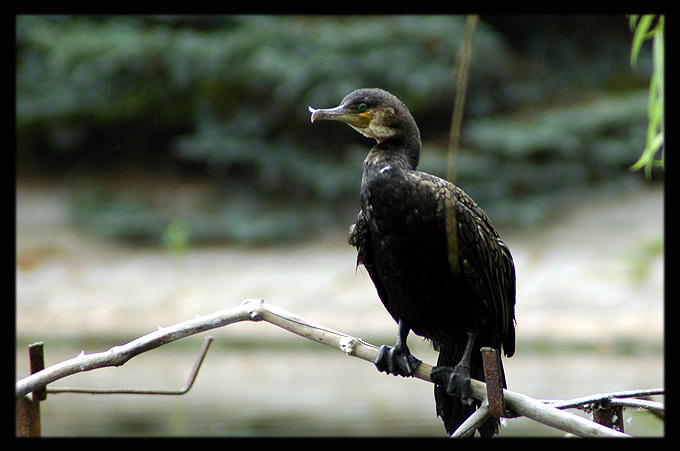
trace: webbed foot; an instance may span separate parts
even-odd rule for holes
[[[374,362],[378,370],[389,374],[398,375],[405,377],[412,377],[416,368],[420,365],[421,361],[412,355],[408,348],[404,346],[398,346],[390,347],[382,345],[379,350]]]
[[[430,378],[437,384],[445,388],[448,394],[458,396],[464,404],[468,405],[472,404],[471,391],[471,380],[469,367],[462,364],[459,364],[454,367],[444,366],[438,366],[433,369],[430,374]]]

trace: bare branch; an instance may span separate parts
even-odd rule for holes
[[[559,409],[572,408],[579,408],[599,402],[616,398],[621,398],[642,397],[649,396],[662,395],[666,392],[663,388],[657,388],[655,389],[631,390],[608,393],[599,393],[572,399],[570,400],[543,400],[541,401]]]
[[[456,429],[451,436],[451,438],[465,438],[472,437],[477,430],[491,415],[487,400],[485,400],[477,410],[472,414]]]
[[[157,331],[152,332],[123,345],[113,347],[106,351],[88,355],[83,351],[76,357],[54,365],[33,374],[17,382],[15,394],[17,399],[37,389],[55,381],[80,372],[89,371],[100,368],[122,365],[137,355],[182,338],[233,323],[250,319],[251,312],[247,301],[237,307],[220,311],[205,316],[201,316],[164,328],[159,327]]]
[[[82,352],[79,356],[44,369],[17,382],[16,387],[16,395],[17,399],[41,387],[72,374],[104,367],[122,365],[135,356],[170,342],[195,334],[245,320],[268,322],[303,337],[332,347],[354,357],[373,362],[379,348],[358,338],[315,324],[284,310],[259,300],[245,300],[240,306],[179,323],[145,335],[124,345],[114,347],[104,352],[88,355]],[[606,436],[623,437],[627,435],[551,406],[522,394],[504,389],[504,397],[507,409],[515,414],[527,417],[544,424],[579,436],[594,437],[602,437]],[[471,396],[486,404],[486,386],[483,382],[471,380]],[[430,382],[431,365],[423,363],[416,369],[414,377]],[[488,414],[488,408],[484,408],[471,422],[476,422]]]
[[[629,399],[613,398],[610,402],[610,406],[629,407],[627,408],[645,409],[657,414],[661,415],[665,414],[665,408],[662,403],[648,400],[640,399]]]
[[[309,322],[274,306],[262,303],[258,318],[276,325],[304,337],[330,346],[343,351],[349,355],[373,362],[377,353],[378,348],[359,339]],[[508,409],[515,413],[532,419],[547,425],[579,436],[592,437],[628,437],[622,433],[598,424],[577,415],[562,411],[527,396],[504,389],[504,397]],[[472,397],[482,401],[486,400],[486,385],[482,382],[472,379],[471,384]],[[429,375],[433,367],[423,362],[416,370],[414,377],[420,379],[431,382]]]
[[[530,418],[535,421],[581,437],[630,437],[630,436],[610,428],[606,427],[574,414],[562,411],[525,395],[507,390],[504,390],[504,399],[509,410],[516,414]]]
[[[147,395],[182,395],[187,393],[193,385],[197,377],[198,373],[212,341],[214,337],[208,336],[205,340],[200,352],[196,360],[185,385],[181,388],[177,390],[164,390],[142,389],[99,389],[89,388],[67,387],[52,387],[47,389],[47,392],[52,394],[67,393],[102,394],[124,394]]]

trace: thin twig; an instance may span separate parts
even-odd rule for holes
[[[578,408],[599,402],[616,398],[630,398],[661,395],[665,394],[665,389],[661,388],[654,389],[631,390],[608,393],[599,393],[585,396],[568,400],[543,400],[541,401],[559,409],[574,408]]]
[[[459,145],[468,80],[472,43],[479,16],[475,15],[469,15],[466,19],[462,44],[457,69],[456,96],[452,117],[449,137],[447,178],[450,182],[455,183],[456,175],[456,163],[459,147]]]
[[[460,145],[460,139],[469,71],[472,44],[479,15],[469,15],[466,19],[463,40],[457,67],[456,96],[454,104],[449,135],[447,171],[447,180],[453,184],[456,180],[457,158]],[[456,223],[456,208],[446,208],[446,228],[448,239],[448,248],[449,264],[452,272],[456,274],[461,270],[458,255],[458,227]]]
[[[451,436],[451,438],[465,438],[472,437],[477,430],[491,415],[487,400],[485,400],[478,409],[465,420],[454,432]]]
[[[632,399],[628,398],[624,399],[618,398],[612,398],[609,403],[612,406],[625,407],[629,408],[644,409],[657,414],[664,415],[665,413],[665,408],[663,404],[659,402],[641,399]]]

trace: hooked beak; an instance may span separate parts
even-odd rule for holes
[[[342,122],[357,128],[367,128],[372,118],[372,117],[368,112],[358,113],[349,109],[342,105],[338,106],[338,107],[326,109],[315,109],[311,107],[308,107],[311,114],[311,121],[312,123],[318,120],[330,120]]]

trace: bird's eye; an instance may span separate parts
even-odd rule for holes
[[[359,105],[358,110],[361,114],[362,113],[366,112],[368,108],[366,104],[364,103],[363,103]]]

